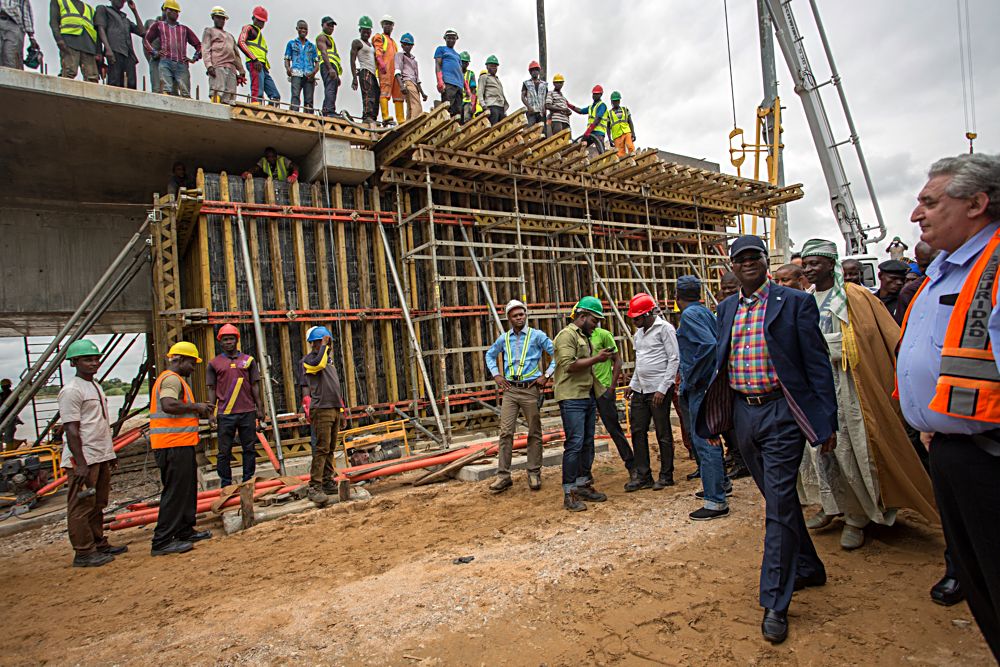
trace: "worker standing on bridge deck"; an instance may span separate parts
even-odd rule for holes
[[[251,92],[251,102],[258,104],[262,102],[265,95],[273,102],[280,102],[280,94],[270,73],[270,65],[268,55],[268,44],[263,35],[263,29],[269,17],[267,10],[261,6],[256,6],[252,12],[252,21],[243,27],[237,43],[239,48],[247,60],[246,66],[250,74]]]
[[[422,101],[427,101],[428,97],[423,91],[420,80],[418,62],[412,54],[412,49],[414,45],[414,37],[409,33],[405,33],[401,38],[402,52],[396,54],[395,58],[396,76],[399,80],[400,86],[406,102],[406,121],[414,118],[423,112]]]
[[[477,111],[478,97],[477,82],[474,73],[470,68],[471,60],[471,56],[466,50],[460,53],[460,63],[462,72],[463,80],[462,113],[460,121],[464,124],[472,120]]]
[[[340,381],[332,357],[332,333],[325,327],[319,326],[311,329],[306,336],[312,350],[301,359],[302,375],[303,410],[307,415],[315,433],[307,499],[317,504],[326,504],[329,495],[337,493],[336,471],[334,463],[338,434],[346,425],[346,407]]]
[[[455,30],[449,29],[444,34],[445,45],[437,47],[434,54],[437,88],[443,102],[449,105],[449,113],[452,118],[460,117],[462,112],[462,92],[464,85],[460,55],[454,48],[459,36]]]
[[[497,479],[490,486],[491,491],[499,493],[512,486],[510,469],[513,447],[513,441],[519,415],[523,415],[528,424],[527,460],[528,482],[530,490],[541,489],[542,441],[542,428],[540,414],[540,398],[555,370],[554,350],[553,343],[545,333],[527,326],[527,306],[521,301],[511,300],[504,310],[512,328],[496,339],[486,353],[486,364],[497,385],[503,392],[501,405]],[[548,354],[552,360],[543,375],[540,364],[543,352]],[[503,370],[498,368],[497,358],[503,354]]]
[[[242,174],[243,179],[254,177],[269,177],[276,181],[287,181],[290,185],[298,181],[299,173],[297,165],[285,156],[279,155],[273,147],[266,147],[263,156],[252,169]]]
[[[305,101],[302,110],[308,113],[314,113],[313,101],[316,82],[315,78],[319,68],[319,58],[317,48],[307,37],[308,33],[308,23],[304,20],[299,20],[296,24],[297,37],[287,42],[284,57],[284,62],[288,78],[291,84],[291,111],[300,111],[300,101]]]
[[[608,122],[607,113],[608,107],[601,99],[603,95],[603,88],[596,84],[592,90],[592,103],[587,107],[581,108],[570,104],[569,108],[576,113],[588,116],[588,126],[582,136],[589,146],[593,148],[598,156],[606,150],[604,141],[607,131]]]
[[[480,75],[478,86],[482,107],[488,112],[491,125],[497,125],[506,115],[509,105],[506,99],[501,80],[497,75],[499,60],[495,55],[490,55],[486,61],[487,70]]]
[[[635,136],[634,126],[630,111],[627,107],[621,106],[621,94],[617,91],[613,91],[610,97],[612,106],[608,113],[608,122],[611,141],[617,150],[617,154],[619,158],[634,154],[635,150],[634,142]]]
[[[522,83],[521,100],[526,110],[527,125],[544,124],[545,120],[545,108],[548,91],[548,84],[541,76],[541,65],[536,61],[531,61],[528,66],[529,78]]]
[[[202,38],[205,66],[208,74],[210,95],[213,101],[229,104],[235,103],[235,96],[238,85],[246,83],[246,74],[234,36],[225,30],[225,24],[229,17],[224,8],[217,6],[210,11],[213,26],[205,29]]]
[[[127,4],[136,20],[132,21],[121,9],[126,5],[126,0],[111,0],[110,4],[97,7],[94,20],[104,52],[104,56],[108,63],[107,85],[137,89],[137,60],[132,41],[132,35],[143,36],[145,32],[142,20],[137,10],[134,0],[128,0]]]
[[[350,55],[350,61],[352,72],[352,91],[360,88],[362,100],[362,121],[374,124],[377,120],[380,89],[376,73],[375,49],[369,41],[372,33],[372,20],[367,16],[362,16],[358,22],[359,38],[353,39]]]
[[[69,476],[67,503],[67,529],[70,541],[75,551],[73,567],[97,567],[111,562],[115,555],[127,552],[128,546],[112,546],[105,537],[103,529],[103,510],[108,506],[112,472],[117,466],[117,456],[113,448],[107,400],[101,387],[94,377],[101,364],[101,351],[91,340],[81,339],[70,344],[66,356],[76,373],[59,392],[60,419],[64,429],[65,443],[62,456],[62,466]]]
[[[211,531],[195,531],[198,487],[195,449],[199,442],[199,417],[207,418],[214,427],[214,407],[208,403],[196,402],[192,390],[187,381],[197,364],[203,362],[194,343],[182,341],[171,346],[166,357],[166,368],[158,377],[151,390],[150,403],[149,441],[159,470],[162,487],[157,522],[153,535],[151,554],[155,556],[182,553],[192,550],[193,542],[211,538]]]
[[[321,19],[322,31],[315,40],[320,60],[320,74],[324,84],[324,97],[322,107],[322,115],[326,117],[336,116],[336,99],[341,82],[342,64],[333,36],[336,22],[332,17],[326,16]]]
[[[39,46],[34,36],[34,17],[30,0],[3,0],[0,4],[0,66],[24,70],[24,37],[28,36],[30,49],[38,50]]]
[[[547,93],[545,104],[545,110],[548,112],[550,120],[550,133],[554,135],[564,130],[570,129],[570,111],[569,104],[562,91],[565,82],[565,78],[562,74],[558,73],[552,79],[553,88]]]
[[[158,77],[159,89],[154,92],[183,97],[190,98],[190,78],[189,63],[195,62],[201,58],[201,42],[191,29],[179,23],[180,5],[174,0],[166,0],[162,5],[164,20],[153,23],[146,32],[144,39],[144,46],[158,62]],[[194,58],[187,58],[187,45],[192,46],[195,50]],[[158,42],[160,47],[153,47]]]
[[[223,352],[210,361],[206,370],[206,381],[208,392],[208,403],[214,406],[218,428],[218,446],[217,469],[221,487],[232,485],[231,459],[234,435],[238,435],[242,451],[242,481],[246,482],[253,477],[256,469],[257,421],[265,422],[265,414],[260,389],[260,374],[259,367],[254,358],[239,350],[240,332],[234,325],[228,324],[221,327],[217,337]]]
[[[74,79],[79,71],[87,82],[99,82],[99,72],[96,59],[98,52],[98,37],[94,23],[94,8],[81,0],[50,0],[50,27],[60,53],[60,62],[61,66],[60,77]]]
[[[403,110],[403,93],[396,75],[396,56],[400,49],[391,35],[395,23],[393,17],[387,14],[382,17],[380,24],[383,32],[372,37],[372,45],[374,49],[377,66],[377,73],[380,86],[380,106],[383,120],[386,125],[392,124],[393,120],[389,116],[388,101],[392,99],[395,115],[395,123],[402,123],[404,119]]]

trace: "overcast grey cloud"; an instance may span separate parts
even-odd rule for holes
[[[546,4],[550,74],[564,73],[569,99],[584,105],[595,82],[621,92],[635,119],[638,144],[712,160],[730,173],[727,135],[733,126],[722,0],[644,0],[610,5],[596,0],[549,0]],[[966,152],[955,3],[936,0],[820,0],[819,5],[866,154],[889,231],[912,246],[919,235],[907,219],[929,164],[938,157]],[[426,91],[434,92],[433,53],[447,27],[460,32],[459,50],[469,50],[477,72],[489,54],[498,55],[504,87],[515,108],[528,62],[537,57],[534,1],[512,0],[502,3],[444,1],[367,3],[353,0],[330,3],[302,0],[295,2],[265,2],[271,17],[265,30],[283,99],[288,99],[289,86],[278,63],[298,18],[309,21],[311,35],[318,33],[320,17],[329,13],[339,22],[334,36],[345,63],[360,15],[368,14],[376,23],[385,12],[395,16],[397,38],[404,32],[413,33]],[[776,54],[784,115],[785,170],[787,183],[803,183],[806,197],[788,206],[791,236],[796,245],[815,235],[842,241],[831,213],[824,179],[804,116],[780,52]],[[981,153],[1000,151],[1000,93],[995,85],[1000,45],[994,34],[1000,22],[1000,4],[994,0],[970,1]],[[738,122],[752,138],[755,108],[762,97],[755,1],[731,0],[729,9]],[[182,0],[181,19],[200,35],[212,5],[220,1],[232,18],[228,27],[236,34],[257,2],[216,0]],[[806,1],[793,1],[814,70],[821,80],[830,75]],[[0,375],[17,377],[23,365],[20,340],[0,340]],[[845,158],[865,222],[873,219],[858,171],[845,146]],[[826,88],[828,107],[838,139],[848,135],[831,86]],[[360,116],[360,96],[345,85],[338,96],[339,107]],[[38,37],[53,69],[57,52],[51,34],[40,28]],[[203,65],[192,65],[193,83],[207,94]],[[156,12],[157,2],[137,0],[143,19]],[[141,355],[131,355],[117,375],[130,376]],[[40,25],[47,20],[46,2],[32,0]],[[586,121],[577,115],[572,129],[582,133]]]

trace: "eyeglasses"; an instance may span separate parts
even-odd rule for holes
[[[763,255],[759,253],[752,254],[742,253],[730,261],[734,264],[746,264],[758,262],[763,259]]]

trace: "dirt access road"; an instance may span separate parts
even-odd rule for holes
[[[229,537],[219,535],[182,557],[150,557],[148,529],[132,529],[113,536],[133,549],[104,569],[72,569],[65,533],[54,527],[2,543],[0,554],[6,585],[0,608],[5,627],[0,656],[3,665],[341,665],[661,665],[722,664],[855,665],[994,665],[965,604],[946,609],[930,603],[928,590],[941,574],[942,539],[917,516],[905,511],[896,527],[871,530],[865,548],[849,554],[839,549],[837,528],[814,537],[830,574],[827,586],[797,593],[790,613],[791,631],[788,642],[775,648],[760,639],[757,583],[762,534],[762,502],[750,479],[737,480],[730,518],[704,523],[688,521],[698,483],[684,481],[664,492],[623,493],[625,474],[606,456],[594,467],[599,486],[608,492],[610,501],[574,515],[561,509],[558,470],[545,470],[543,491],[529,492],[523,473],[515,474],[515,487],[498,498],[489,495],[487,482],[412,488],[393,481],[372,487],[374,500],[313,511]],[[693,469],[693,462],[678,463],[678,479]],[[470,564],[452,564],[458,556],[476,556]]]

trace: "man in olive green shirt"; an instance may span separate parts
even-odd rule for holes
[[[613,353],[607,348],[594,355],[590,338],[599,321],[603,319],[603,307],[599,299],[589,296],[581,299],[573,309],[573,321],[557,335],[554,342],[556,363],[554,389],[555,398],[559,403],[565,436],[562,470],[565,509],[572,511],[586,511],[586,506],[579,498],[603,503],[608,497],[593,488],[591,470],[594,457],[594,440],[596,421],[596,395],[605,391],[592,372],[594,365],[612,359]]]
[[[616,397],[616,389],[620,381],[622,364],[614,337],[608,330],[598,326],[591,335],[591,345],[595,353],[605,349],[610,350],[613,354],[611,359],[594,365],[593,374],[602,387],[602,391],[597,393],[596,400],[597,411],[607,432],[615,444],[621,458],[632,479],[634,475],[634,457],[632,449],[620,423]]]

